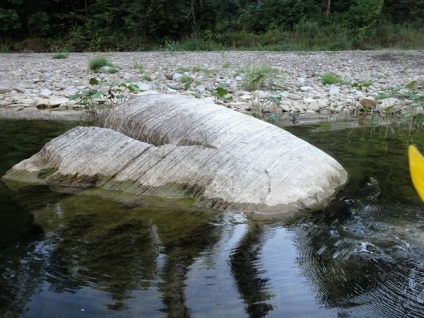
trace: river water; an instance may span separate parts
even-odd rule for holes
[[[288,220],[276,218],[259,219],[235,212],[224,213],[195,208],[190,200],[168,200],[144,197],[126,197],[121,194],[90,190],[74,194],[56,193],[43,186],[30,186],[12,190],[0,181],[0,317],[424,317],[424,204],[419,199],[410,182],[406,154],[407,144],[412,143],[424,150],[423,132],[413,127],[350,127],[351,123],[327,122],[319,125],[287,127],[290,131],[335,157],[349,172],[350,180],[346,187],[324,211],[300,214]],[[4,174],[12,165],[36,153],[46,142],[78,123],[0,120],[0,175]]]

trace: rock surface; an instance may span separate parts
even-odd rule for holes
[[[199,98],[215,101],[242,113],[255,113],[260,109],[267,111],[277,111],[279,115],[304,114],[313,114],[321,116],[343,113],[349,114],[356,109],[364,109],[359,100],[372,98],[376,99],[377,110],[384,113],[386,107],[382,99],[392,97],[401,97],[396,106],[400,109],[411,102],[411,93],[404,87],[414,79],[419,83],[424,82],[424,51],[415,51],[356,51],[334,52],[151,52],[85,53],[71,53],[67,59],[53,60],[51,54],[0,54],[0,117],[4,109],[15,110],[17,115],[25,115],[27,109],[46,108],[38,111],[50,114],[50,110],[59,111],[67,111],[80,108],[74,101],[66,102],[63,98],[67,99],[77,91],[90,88],[89,79],[94,77],[101,81],[110,82],[114,80],[137,83],[144,90],[151,90],[162,93],[194,95]],[[93,73],[88,69],[89,61],[99,55],[103,55],[111,62],[118,66],[116,73]],[[252,86],[248,79],[256,78],[248,70],[266,65],[270,75],[260,88]],[[323,85],[320,78],[327,73],[333,73],[344,82],[332,85]],[[228,90],[228,94],[219,98],[215,95],[219,86]],[[58,97],[62,104],[45,102],[50,99],[58,101]],[[258,101],[262,103],[264,107],[258,107]],[[418,93],[423,94],[422,86]]]
[[[249,116],[235,112],[225,107],[186,96],[157,94],[144,96],[133,100],[113,110],[102,122],[103,128],[91,127],[87,128],[79,127],[71,130],[46,144],[39,153],[13,167],[3,178],[9,180],[40,183],[54,186],[87,188],[97,187],[137,194],[159,195],[173,197],[186,196],[195,198],[199,206],[222,209],[239,209],[246,212],[268,212],[291,213],[301,209],[321,209],[347,180],[347,173],[337,161],[308,143],[277,127]]]

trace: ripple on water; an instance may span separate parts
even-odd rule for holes
[[[416,213],[423,210],[414,202],[404,202],[395,204],[379,199],[380,188],[379,181],[371,179],[360,192],[366,195],[359,198],[341,199],[335,206],[333,211],[331,206],[325,213],[304,218],[292,227],[296,233],[295,242],[297,246],[298,256],[297,260],[301,273],[305,276],[321,302],[326,308],[338,308],[338,315],[353,317],[424,317],[424,268],[423,264],[424,254],[424,214]]]

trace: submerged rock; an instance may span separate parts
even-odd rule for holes
[[[249,212],[294,212],[300,209],[317,209],[323,207],[347,180],[347,173],[337,161],[312,145],[273,125],[215,104],[189,97],[157,94],[142,96],[115,109],[102,119],[101,124],[104,128],[92,127],[81,127],[75,128],[47,143],[39,153],[13,167],[3,178],[9,180],[47,184],[55,186],[84,188],[97,187],[137,194],[156,195],[168,197],[192,196],[200,206],[222,209],[237,209]]]

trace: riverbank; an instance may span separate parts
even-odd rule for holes
[[[415,94],[423,94],[420,83],[424,81],[424,51],[389,51],[300,52],[134,52],[102,53],[71,53],[66,59],[53,59],[53,54],[41,53],[0,54],[0,117],[54,118],[81,117],[82,107],[68,98],[77,92],[93,88],[101,90],[102,87],[89,85],[90,77],[104,82],[135,83],[141,88],[140,94],[157,93],[192,95],[202,99],[209,99],[238,111],[260,117],[269,114],[286,117],[288,121],[308,119],[324,120],[330,116],[348,117],[357,111],[372,109],[382,114],[390,107],[399,112],[408,107],[415,101],[406,86],[413,81],[417,81]],[[95,73],[89,69],[90,60],[98,56],[103,56],[114,65],[115,73],[109,73],[110,69]]]

